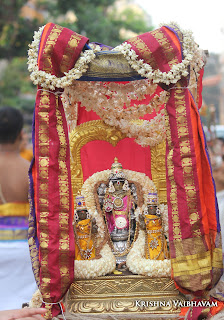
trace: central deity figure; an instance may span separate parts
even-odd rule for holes
[[[103,211],[108,233],[109,233],[112,250],[116,258],[117,265],[120,266],[124,265],[126,261],[126,256],[130,249],[135,233],[136,223],[134,214],[135,202],[127,179],[123,171],[122,165],[119,163],[117,158],[115,158],[111,168],[111,172],[109,178],[109,184],[105,191],[105,194],[103,204]]]

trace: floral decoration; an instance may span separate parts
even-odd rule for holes
[[[90,82],[76,81],[87,71],[89,63],[95,58],[95,52],[99,52],[101,48],[95,45],[91,45],[91,50],[86,50],[82,52],[73,69],[66,73],[63,77],[59,78],[39,69],[37,63],[39,46],[41,35],[45,26],[43,26],[34,35],[34,39],[30,46],[28,53],[28,68],[31,73],[31,78],[34,84],[38,84],[45,89],[54,90],[57,88],[64,88],[63,101],[69,126],[72,130],[76,126],[77,118],[77,110],[78,102],[85,107],[87,111],[92,110],[98,114],[104,122],[111,126],[117,127],[129,137],[134,138],[136,142],[142,146],[154,146],[164,140],[166,135],[165,128],[164,116],[163,112],[158,113],[161,106],[166,104],[169,97],[169,92],[161,91],[159,95],[155,93],[158,83],[163,83],[167,85],[177,83],[182,76],[186,77],[190,73],[197,77],[198,72],[202,68],[204,63],[202,52],[194,40],[191,31],[178,29],[182,32],[183,38],[183,54],[184,58],[180,63],[174,64],[169,72],[162,72],[158,69],[154,71],[151,66],[140,59],[130,45],[126,42],[112,50],[121,52],[124,55],[131,67],[146,79],[124,83],[109,82],[111,83],[96,81]],[[138,121],[140,117],[153,112],[157,112],[157,116],[150,120]],[[150,102],[144,101],[147,95],[151,96]],[[176,23],[171,22],[168,26],[174,25],[178,27]]]
[[[28,70],[31,72],[30,77],[34,84],[37,85],[39,84],[42,88],[47,89],[54,90],[57,88],[64,88],[68,86],[72,85],[73,81],[80,78],[88,69],[88,65],[95,57],[94,50],[99,51],[98,45],[95,49],[87,50],[81,52],[80,56],[75,65],[73,69],[68,72],[62,77],[56,77],[56,76],[41,70],[39,70],[38,63],[38,54],[40,39],[45,26],[41,26],[38,31],[34,33],[34,38],[33,42],[29,45],[28,56]]]
[[[76,125],[77,119],[77,106],[79,101],[81,106],[86,108],[87,111],[93,110],[108,125],[117,127],[130,138],[134,137],[136,142],[143,146],[153,146],[164,140],[166,136],[165,127],[164,115],[163,111],[159,112],[159,108],[167,102],[170,93],[162,90],[159,95],[155,95],[151,98],[150,103],[144,103],[145,96],[154,94],[157,86],[146,80],[139,80],[124,84],[117,83],[95,82],[91,83],[83,81],[77,82],[70,87],[66,88],[63,94],[63,101],[65,108],[69,125],[73,130]],[[158,114],[151,120],[140,120],[138,119],[146,114],[151,114],[154,110]],[[141,101],[140,105],[133,102],[134,101]]]
[[[103,276],[107,274],[112,272],[115,269],[116,265],[116,261],[115,257],[110,248],[108,244],[105,244],[101,250],[100,255],[101,253],[101,258],[97,259],[83,260],[76,260],[75,263],[75,279],[86,279],[95,278],[99,276]]]
[[[42,303],[42,297],[41,293],[39,289],[37,289],[33,295],[30,301],[29,302],[29,307],[32,308],[37,308],[41,307]]]
[[[126,264],[130,271],[135,274],[139,274],[151,277],[167,277],[171,276],[171,263],[170,259],[158,260],[154,260],[146,259],[145,256],[145,233],[143,230],[139,230],[139,235],[132,248],[127,256]]]
[[[138,72],[141,76],[146,78],[155,83],[163,83],[167,85],[177,82],[182,76],[186,77],[189,73],[189,64],[194,69],[196,73],[202,68],[204,64],[201,51],[195,42],[191,31],[187,30],[181,30],[175,22],[171,22],[170,24],[164,24],[160,26],[172,26],[174,25],[179,28],[183,35],[183,53],[184,59],[180,63],[173,65],[169,72],[162,72],[158,69],[154,71],[151,66],[143,61],[142,59],[138,59],[138,56],[132,48],[131,50],[131,45],[125,42],[112,50],[121,52],[127,60],[132,68]],[[81,54],[73,69],[66,73],[64,77],[59,78],[44,71],[39,70],[37,62],[39,45],[42,32],[45,26],[42,26],[39,31],[34,33],[34,39],[30,46],[28,53],[28,68],[31,73],[31,78],[34,84],[39,84],[44,88],[52,89],[59,88],[64,88],[72,85],[73,81],[79,79],[87,70],[89,62],[93,60],[95,57],[94,51],[100,51],[100,46],[92,46],[92,50],[85,50],[85,52]]]
[[[182,33],[183,37],[183,53],[184,59],[179,63],[172,66],[171,70],[167,72],[163,72],[158,69],[154,70],[149,64],[145,63],[143,59],[138,59],[138,56],[135,51],[131,48],[131,44],[125,42],[112,50],[117,51],[122,53],[125,57],[129,63],[132,68],[138,72],[141,76],[146,78],[150,80],[154,83],[163,83],[167,85],[174,84],[180,80],[182,76],[184,77],[188,76],[189,72],[189,67],[191,64],[191,67],[195,72],[197,74],[204,64],[201,51],[198,46],[195,42],[191,31],[187,30],[181,30],[175,22],[171,22],[170,24],[160,24],[161,27],[165,25],[170,26],[176,25]]]
[[[170,276],[171,270],[171,265],[170,260],[150,260],[144,258],[145,233],[140,229],[138,237],[128,255],[127,256],[127,265],[130,271],[134,273],[146,275],[154,277],[166,276]],[[107,181],[110,174],[110,169],[98,172],[97,172],[88,178],[84,183],[81,192],[85,199],[86,206],[91,216],[96,219],[98,227],[98,235],[101,239],[105,237],[105,225],[104,221],[97,211],[94,196],[94,186],[101,181]],[[143,173],[127,170],[123,170],[128,180],[141,184],[143,193],[144,202],[143,206],[136,209],[134,213],[137,221],[138,221],[138,217],[144,210],[147,204],[148,191],[156,192],[156,188],[152,180]],[[101,265],[101,261],[96,259],[97,260],[81,261],[75,261],[76,268],[75,276],[78,277],[83,278],[99,276],[97,269],[97,261],[99,261],[99,265]],[[109,245],[102,248],[100,254],[108,258],[107,262],[108,266],[110,262],[111,271],[113,271],[114,263],[110,257],[110,253],[113,255]],[[159,206],[163,223],[165,230],[168,230],[168,224],[165,222],[166,220],[167,205],[160,204]],[[105,253],[101,254],[103,249]],[[104,270],[102,265],[102,272]],[[96,268],[93,266],[96,265]]]

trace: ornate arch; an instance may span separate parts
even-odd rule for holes
[[[117,128],[106,125],[102,120],[94,120],[82,124],[76,127],[71,133],[69,138],[70,142],[71,158],[71,175],[73,194],[74,198],[77,194],[79,190],[80,191],[83,184],[83,174],[81,162],[81,148],[86,144],[91,141],[98,140],[103,140],[108,142],[112,144],[112,146],[116,146],[118,142],[127,136],[122,133]]]
[[[90,141],[99,140],[107,141],[115,147],[117,143],[127,136],[115,127],[112,127],[106,124],[101,120],[94,120],[82,124],[76,127],[70,134],[69,138],[70,142],[71,158],[71,177],[73,193],[73,197],[75,197],[82,187],[83,183],[83,174],[81,162],[81,148]],[[159,198],[162,203],[167,203],[166,194],[166,184],[165,161],[165,142],[151,148],[151,161],[152,179],[156,186],[159,194]]]

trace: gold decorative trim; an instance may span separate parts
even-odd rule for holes
[[[128,275],[120,276],[110,275],[112,276],[100,277],[95,279],[81,280],[76,280],[71,286],[66,301],[67,311],[73,314],[106,314],[144,314],[177,314],[180,312],[179,303],[184,303],[185,299],[178,291],[175,287],[173,280],[166,278],[155,279],[137,275]]]
[[[37,186],[39,194],[39,198],[37,204],[39,213],[38,222],[41,232],[39,237],[40,251],[41,258],[40,261],[42,269],[42,280],[40,284],[40,288],[42,293],[44,293],[44,299],[50,299],[50,275],[48,262],[49,256],[49,228],[48,224],[49,210],[49,159],[50,155],[49,134],[49,129],[50,97],[50,92],[42,90],[40,96],[39,110],[37,120],[39,125],[39,129],[36,133],[35,139],[37,142],[39,150],[39,156],[37,160],[37,175],[39,175],[37,182]],[[50,313],[50,310],[47,311]]]
[[[151,148],[151,170],[152,180],[156,186],[159,198],[160,203],[164,203],[167,204],[167,197],[166,176],[166,166],[165,162],[166,148],[166,143],[164,140],[163,142]]]
[[[116,146],[118,142],[127,136],[122,133],[116,128],[105,124],[102,120],[93,120],[95,121],[90,121],[82,124],[78,126],[71,132],[69,138],[70,142],[71,158],[72,156],[71,163],[71,176],[73,193],[73,197],[75,197],[82,187],[83,183],[83,174],[81,162],[81,148],[86,144],[91,141],[96,140],[101,140],[106,141],[110,143],[114,146]]]
[[[69,232],[69,202],[70,194],[69,196],[68,167],[66,161],[67,154],[66,149],[67,147],[66,134],[64,130],[62,113],[57,100],[56,105],[56,116],[57,120],[56,127],[60,144],[58,156],[59,171],[58,175],[59,187],[59,235],[60,239],[59,246],[60,253],[59,260],[59,266],[61,278],[61,288],[62,292],[66,292],[69,285],[70,271],[68,267],[69,263],[69,249],[70,245]]]

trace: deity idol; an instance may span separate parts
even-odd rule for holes
[[[145,244],[145,258],[153,260],[163,260],[169,258],[166,239],[163,233],[163,228],[161,219],[159,215],[160,214],[158,206],[158,198],[157,193],[153,192],[149,192],[147,199],[147,208],[144,212],[144,215],[139,215],[140,225],[141,229],[145,230],[145,235],[146,239]]]
[[[113,252],[116,258],[117,265],[120,266],[124,265],[126,261],[126,256],[129,251],[135,235],[136,223],[134,214],[135,202],[130,188],[122,167],[121,163],[119,163],[116,157],[111,167],[111,172],[109,178],[109,185],[106,189],[103,206],[103,211],[108,232],[110,236],[110,241]]]
[[[96,219],[91,219],[85,204],[84,196],[80,195],[76,197],[76,209],[74,219],[75,246],[75,260],[89,260],[95,258],[95,251],[94,238],[98,228],[96,224]]]

